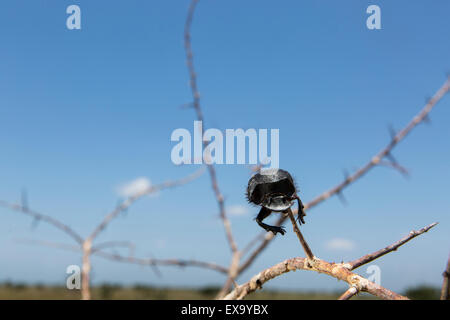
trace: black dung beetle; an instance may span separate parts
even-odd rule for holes
[[[305,222],[303,218],[306,215],[303,209],[304,207],[297,193],[297,189],[291,175],[287,171],[280,169],[263,169],[261,172],[254,175],[249,180],[246,195],[249,202],[262,207],[256,218],[256,223],[267,231],[271,231],[273,234],[280,233],[284,236],[285,230],[283,227],[271,226],[261,222],[273,212],[278,212],[287,213],[288,209],[294,204],[294,200],[298,200],[298,220],[300,224]]]

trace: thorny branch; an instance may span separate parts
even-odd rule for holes
[[[145,196],[165,189],[173,188],[179,186],[184,185],[196,179],[203,174],[204,169],[202,168],[192,174],[182,179],[171,181],[167,181],[163,183],[149,187],[144,190],[134,194],[121,203],[111,212],[105,216],[103,220],[94,230],[88,237],[85,241],[91,241],[97,237],[107,226],[109,223],[121,213],[125,211],[135,202]]]
[[[77,243],[82,252],[82,286],[81,293],[83,301],[91,299],[90,292],[90,280],[91,262],[90,258],[92,254],[100,255],[111,260],[122,261],[126,261],[116,254],[116,256],[100,250],[102,248],[117,246],[123,246],[125,242],[110,242],[100,244],[96,247],[93,247],[93,241],[120,213],[125,211],[135,202],[139,199],[147,195],[161,190],[183,185],[197,178],[203,173],[204,169],[202,168],[192,174],[184,178],[177,180],[165,182],[161,184],[152,186],[129,197],[115,208],[111,213],[107,214],[100,224],[94,230],[89,236],[85,239],[76,232],[72,228],[51,216],[45,215],[29,209],[27,205],[19,205],[0,200],[0,206],[25,214],[32,217],[37,221],[43,221],[57,228],[72,237]],[[188,261],[172,260],[166,260],[146,259],[147,265],[156,265],[160,263],[163,265],[193,265],[205,267],[209,267],[216,270],[221,268],[212,264],[204,263],[192,260]],[[58,244],[50,244],[50,246],[72,250],[74,247]],[[132,259],[128,258],[128,262],[142,262],[145,260]]]
[[[82,237],[70,227],[56,219],[29,209],[24,200],[21,205],[8,203],[0,200],[0,206],[31,216],[36,221],[43,221],[59,229],[69,235],[76,242],[77,246],[49,243],[45,244],[56,248],[83,251],[83,288],[82,295],[83,299],[90,299],[89,282],[89,275],[91,268],[90,256],[95,255],[107,259],[115,261],[155,267],[157,265],[194,266],[211,269],[226,274],[228,279],[217,297],[228,299],[241,299],[262,286],[265,282],[284,273],[298,269],[314,271],[327,274],[338,279],[346,281],[350,287],[339,299],[349,299],[360,291],[365,291],[385,299],[402,299],[406,298],[376,284],[356,274],[351,271],[392,251],[436,225],[436,223],[416,231],[412,231],[408,236],[385,248],[345,264],[330,263],[316,258],[301,234],[291,210],[288,215],[293,223],[294,229],[306,253],[307,259],[297,258],[286,260],[261,272],[245,284],[238,286],[234,281],[243,271],[247,269],[275,237],[270,233],[260,234],[240,252],[232,234],[231,225],[226,213],[224,199],[219,187],[215,168],[206,154],[205,160],[211,180],[211,184],[219,209],[219,215],[224,226],[226,237],[232,253],[232,260],[228,269],[213,263],[194,260],[139,258],[133,256],[134,245],[126,242],[106,242],[93,246],[93,242],[98,236],[120,213],[125,211],[137,200],[150,193],[184,184],[196,178],[201,173],[196,173],[184,179],[177,181],[170,181],[150,188],[125,200],[106,216],[87,238]],[[401,130],[397,134],[391,129],[391,140],[387,146],[371,158],[369,162],[358,169],[351,175],[346,174],[344,180],[332,188],[324,192],[305,205],[305,210],[313,207],[335,195],[343,196],[342,191],[351,184],[358,180],[376,166],[385,166],[393,168],[406,175],[408,171],[396,161],[392,155],[392,151],[419,123],[429,121],[429,113],[450,89],[450,80],[448,79],[427,103],[421,111]],[[196,6],[199,0],[192,0],[189,7],[184,30],[184,43],[194,109],[198,120],[204,125],[204,118],[201,107],[191,41],[191,26]],[[123,256],[105,251],[105,249],[119,246],[128,247],[130,252],[129,256]],[[441,298],[448,298],[448,283],[450,263],[450,258],[444,276]],[[281,216],[276,225],[280,226],[285,222],[286,217]],[[232,284],[236,285],[235,289],[227,295]],[[250,252],[251,247],[259,242],[259,246]],[[248,253],[249,257],[242,262],[242,257]],[[203,135],[203,125],[201,129]]]
[[[209,158],[202,159],[206,162],[210,176],[212,188],[219,207],[219,215],[222,221],[225,230],[226,238],[232,252],[231,265],[230,265],[228,277],[222,289],[219,293],[218,297],[220,297],[227,292],[232,282],[233,283],[238,271],[241,254],[234,239],[231,227],[231,224],[227,216],[225,208],[224,198],[219,188],[216,171],[214,165],[211,163]],[[204,118],[200,102],[200,94],[198,90],[197,80],[197,76],[194,65],[194,59],[191,41],[191,32],[190,32],[196,7],[199,0],[192,0],[189,7],[187,17],[185,22],[184,37],[184,44],[186,55],[187,66],[189,74],[191,91],[193,99],[193,103],[192,104],[197,116],[197,120],[201,121],[202,125],[200,129],[200,135],[203,136],[203,129],[205,125]],[[207,141],[203,141],[203,146],[207,147]]]
[[[129,255],[132,256],[134,255],[134,251],[136,247],[134,243],[127,241],[108,241],[95,245],[92,249],[92,253],[109,248],[125,247],[129,249]]]
[[[108,260],[145,266],[175,266],[182,267],[193,266],[213,270],[224,274],[228,274],[228,269],[218,264],[192,259],[167,259],[143,258],[135,257],[132,251],[126,256],[106,251],[104,249],[115,247],[114,242],[112,241],[104,244],[109,246],[103,246],[103,244],[98,245],[91,249],[91,254]],[[26,244],[37,245],[69,251],[78,252],[83,252],[80,246],[54,242],[43,240],[19,239],[16,242]],[[128,247],[133,250],[136,246],[132,243],[124,241],[117,241],[115,245],[120,246]]]
[[[82,300],[90,300],[90,274],[91,266],[90,257],[92,253],[93,240],[121,213],[125,211],[135,202],[141,198],[152,193],[154,193],[164,189],[168,189],[186,184],[198,178],[204,172],[203,167],[192,174],[180,180],[168,181],[158,185],[148,187],[148,188],[129,197],[115,208],[114,210],[105,216],[103,220],[83,242],[82,245],[83,254],[82,259]]]
[[[191,35],[190,31],[194,14],[198,0],[193,0],[190,4],[185,24],[184,35],[184,44],[185,48],[187,65],[190,79],[190,86],[193,98],[193,106],[197,116],[197,120],[202,122],[202,126],[200,134],[203,136],[203,128],[205,125],[204,119],[200,103],[200,94],[198,90],[196,71],[194,67],[193,54],[191,42]],[[237,252],[238,249],[232,234],[230,223],[225,210],[224,198],[219,188],[216,171],[214,167],[210,162],[209,159],[203,159],[207,163],[207,167],[210,175],[212,188],[214,192],[219,208],[220,217],[222,220],[225,230],[228,242],[233,253]],[[207,141],[203,141],[203,145],[207,147]]]
[[[43,214],[37,212],[29,209],[28,206],[10,203],[2,200],[0,200],[0,206],[10,209],[14,211],[19,212],[32,217],[36,221],[43,221],[53,226],[67,234],[72,238],[80,245],[84,241],[82,237],[76,232],[72,228],[58,220],[50,216]]]
[[[408,235],[396,242],[384,248],[372,253],[366,255],[356,260],[347,263],[350,265],[350,270],[353,270],[374,260],[386,254],[396,250],[401,246],[416,237],[426,232],[438,224],[437,222],[434,223],[419,230],[415,230],[411,231]]]
[[[331,189],[323,193],[305,205],[305,210],[314,206],[334,195],[343,196],[342,191],[349,185],[357,180],[377,165],[390,167],[397,170],[402,174],[407,175],[408,171],[396,161],[392,155],[392,151],[399,142],[403,140],[410,131],[423,121],[427,121],[429,112],[449,90],[449,80],[447,80],[434,96],[430,99],[420,113],[415,116],[405,128],[397,133],[391,130],[391,140],[389,144],[372,158],[369,162],[351,175],[346,175],[344,181]],[[264,237],[260,244],[240,266],[239,262],[242,258],[243,254],[261,238],[261,235],[257,237],[248,244],[242,252],[238,250],[233,238],[229,221],[226,216],[222,195],[219,190],[217,182],[216,172],[212,164],[208,165],[212,182],[212,186],[216,196],[220,209],[220,213],[225,229],[228,241],[233,253],[229,276],[219,294],[218,298],[222,297],[224,293],[228,291],[235,278],[241,274],[245,269],[249,267],[256,258],[267,246],[274,237],[272,234],[267,233]],[[197,84],[197,77],[193,62],[193,55],[191,43],[191,35],[190,30],[195,10],[199,0],[192,0],[190,4],[186,21],[184,34],[187,63],[190,79],[190,84],[193,97],[193,106],[197,114],[197,119],[204,124],[204,119],[200,104],[200,96]],[[312,256],[312,252],[302,238],[300,231],[293,226],[308,256]],[[277,224],[279,226],[285,221],[286,217],[281,217]]]
[[[402,141],[416,126],[426,119],[431,111],[436,105],[448,92],[450,88],[450,79],[447,79],[441,87],[427,103],[421,111],[401,130],[393,137],[389,144],[374,156],[372,157],[370,161],[348,177],[343,181],[334,187],[318,196],[308,203],[305,207],[307,208],[311,208],[322,202],[333,195],[340,194],[343,189],[360,178],[373,168],[378,165],[382,159],[390,157],[392,151],[398,143]]]
[[[176,266],[183,267],[190,266],[203,268],[217,271],[224,274],[228,274],[228,269],[224,267],[214,263],[201,261],[192,259],[187,260],[179,259],[165,259],[143,258],[138,258],[131,256],[123,256],[118,254],[101,251],[97,251],[94,255],[110,260],[121,262],[146,266]]]
[[[379,165],[385,165],[386,163],[381,161],[385,158],[392,158],[391,155],[393,149],[418,125],[422,122],[428,120],[429,114],[441,99],[447,94],[450,89],[450,77],[445,82],[417,115],[415,115],[412,119],[404,128],[394,135],[388,145],[372,157],[370,161],[357,170],[352,174],[345,177],[343,181],[338,184],[334,187],[324,192],[309,202],[305,204],[304,209],[306,211],[326,200],[332,196],[342,194],[342,191],[351,184],[355,182],[375,167]],[[239,274],[246,270],[273,239],[273,236],[267,236],[242,264],[240,268]],[[389,160],[392,167],[399,170],[400,172],[405,173],[404,170],[400,170],[402,167]],[[281,216],[275,225],[279,226],[285,222],[286,217]]]
[[[359,292],[367,292],[382,299],[395,300],[403,300],[407,298],[372,282],[350,271],[355,268],[351,263],[330,263],[314,257],[314,259],[294,258],[283,261],[274,266],[264,270],[253,277],[246,283],[237,287],[224,298],[226,300],[237,299],[239,300],[258,289],[261,289],[263,284],[274,278],[290,271],[303,270],[315,271],[319,273],[324,273],[337,279],[342,280],[348,283],[350,287],[340,298],[347,299]],[[408,237],[404,238],[388,247],[376,252],[384,252],[381,254],[367,255],[354,261],[361,261],[360,266],[373,260],[372,257],[379,257],[398,248],[413,238],[427,231],[436,225],[436,222],[418,231],[412,231]]]
[[[357,290],[367,292],[383,299],[394,300],[402,300],[407,298],[380,286],[350,271],[342,264],[331,263],[315,258],[313,264],[304,258],[293,258],[284,261],[274,266],[262,271],[256,275],[248,282],[238,287],[225,296],[224,300],[240,300],[249,294],[261,288],[267,282],[272,279],[290,271],[303,270],[315,271],[320,273],[324,273],[337,279],[347,282],[350,286],[354,286]]]

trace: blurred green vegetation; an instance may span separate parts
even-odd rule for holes
[[[411,287],[406,290],[405,295],[414,300],[439,300],[440,298],[440,288],[433,287],[428,285],[418,285],[420,286]]]
[[[124,286],[117,284],[104,284],[93,287],[91,293],[93,299],[110,300],[140,300],[144,299],[165,300],[197,300],[202,299],[206,300],[213,299],[220,288],[219,287],[211,286],[200,288],[171,288],[155,287],[143,285]],[[80,299],[80,290],[69,290],[61,286],[44,285],[40,284],[29,285],[21,283],[4,282],[0,284],[0,300],[16,299],[31,300],[41,299],[46,300],[53,300]],[[262,290],[249,295],[246,299],[253,300],[336,300],[342,292],[321,292],[307,291],[303,292],[268,290]],[[429,286],[424,285],[408,289],[405,294],[412,299],[439,299],[439,289]],[[362,293],[352,299],[372,299],[375,297]]]

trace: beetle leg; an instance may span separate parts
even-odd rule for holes
[[[259,213],[255,219],[259,226],[266,230],[266,231],[271,232],[275,235],[280,232],[283,236],[285,232],[285,230],[283,227],[271,226],[264,223],[261,221],[263,220],[270,215],[272,211],[271,210],[264,207],[262,207]]]
[[[295,197],[297,199],[298,205],[298,217],[297,217],[299,224],[305,224],[304,218],[302,217],[306,216],[306,213],[304,211],[304,206],[301,200],[297,194]]]

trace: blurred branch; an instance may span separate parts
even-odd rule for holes
[[[42,246],[70,251],[75,252],[81,252],[81,246],[67,244],[43,240],[23,239],[17,239],[16,242],[21,244],[36,245]]]
[[[31,210],[26,206],[15,204],[10,203],[2,200],[0,200],[0,206],[10,209],[14,211],[19,212],[32,217],[37,221],[43,221],[53,226],[67,234],[75,240],[78,244],[82,244],[83,238],[76,232],[72,228],[58,220],[50,216],[39,213],[35,211]]]
[[[111,221],[117,217],[120,213],[125,211],[135,202],[141,198],[147,195],[166,189],[173,188],[179,186],[184,185],[196,179],[203,174],[204,170],[203,167],[196,171],[192,174],[188,176],[178,180],[170,180],[160,184],[148,187],[148,188],[129,197],[124,201],[117,206],[114,210],[105,216],[103,220],[94,230],[88,237],[85,241],[93,241],[107,226]]]
[[[358,289],[355,287],[351,287],[341,295],[338,299],[339,300],[348,300],[350,299],[358,293]]]
[[[103,250],[108,248],[125,247],[129,249],[129,256],[133,256],[134,255],[134,251],[136,247],[134,243],[127,241],[108,241],[96,245],[91,249],[92,253]]]
[[[231,286],[233,284],[237,287],[235,280],[238,275],[239,266],[241,255],[242,254],[238,251],[232,255],[232,258],[230,266],[227,274],[228,276],[224,284],[221,289],[218,293],[215,298],[216,300],[220,300],[221,299],[228,293]]]
[[[273,235],[273,233],[260,233],[260,234],[247,244],[241,251],[242,255],[246,254],[246,253],[252,249],[252,247],[260,241],[265,240],[263,239],[267,236]]]
[[[450,268],[450,256],[447,263],[446,269],[443,273],[443,283],[441,291],[441,295],[440,299],[443,300],[449,300],[450,298],[449,286]]]
[[[101,251],[97,251],[93,254],[106,259],[115,261],[120,262],[140,265],[147,266],[173,266],[186,267],[188,266],[204,268],[217,271],[221,273],[228,274],[228,269],[219,265],[214,263],[206,262],[190,259],[191,260],[175,259],[164,259],[142,258],[138,258],[131,256],[124,256],[112,253]]]
[[[313,207],[335,195],[342,194],[342,190],[358,180],[376,166],[379,165],[385,165],[385,162],[380,163],[385,157],[390,158],[391,152],[418,124],[429,119],[429,114],[441,99],[447,94],[450,89],[450,77],[445,82],[434,95],[426,104],[420,112],[414,116],[410,122],[400,131],[396,134],[393,134],[392,138],[388,145],[372,157],[370,161],[352,174],[345,177],[343,181],[338,184],[334,187],[324,192],[309,202],[305,204],[304,209],[305,211]],[[239,274],[240,273],[247,269],[272,240],[275,237],[266,237],[241,266]],[[282,216],[277,222],[276,226],[282,225],[287,218]],[[397,170],[399,170],[401,166],[395,164]]]
[[[111,253],[103,250],[107,248],[123,245],[132,248],[136,246],[131,243],[117,241],[117,242],[112,241],[110,242],[106,242],[91,249],[91,254],[109,260],[125,263],[147,266],[175,266],[184,267],[193,266],[217,271],[224,274],[228,274],[228,269],[215,263],[206,262],[192,259],[184,260],[186,259],[165,259],[143,258],[138,258],[131,255],[125,256],[115,253]],[[22,239],[18,239],[17,242],[19,243],[43,246],[75,252],[82,252],[82,248],[78,246],[42,240]]]
[[[190,79],[190,86],[193,98],[193,106],[197,116],[197,120],[202,122],[201,136],[203,136],[203,129],[205,125],[204,119],[200,103],[200,96],[197,83],[197,76],[194,65],[194,60],[191,41],[191,33],[190,31],[194,14],[198,0],[192,0],[190,4],[185,24],[184,35],[184,46],[185,48],[187,65]],[[230,223],[225,210],[224,198],[219,188],[215,167],[211,164],[206,164],[210,175],[212,188],[219,207],[220,217],[224,226],[228,242],[233,253],[237,252],[238,249],[232,234]],[[204,148],[207,146],[207,141],[202,140]]]
[[[93,252],[93,240],[121,213],[125,211],[135,202],[141,198],[152,193],[158,192],[158,191],[183,185],[188,183],[194,180],[203,174],[204,169],[203,167],[192,174],[184,178],[177,180],[170,180],[160,184],[148,187],[148,188],[129,197],[121,203],[111,212],[105,216],[103,220],[86,239],[82,243],[83,254],[82,261],[82,300],[90,300],[89,280],[91,267],[90,257]],[[96,251],[97,255],[102,251]]]
[[[393,161],[389,161],[383,160],[379,162],[380,167],[381,166],[385,166],[396,170],[406,177],[407,176],[409,176],[409,172],[406,168],[402,166],[398,163]]]
[[[253,251],[244,263],[242,263],[241,267],[240,265],[239,274],[246,270],[270,243],[275,237],[272,233],[266,232],[262,232],[254,239],[258,238],[262,238],[260,237],[263,236],[262,239],[263,239],[257,248],[253,250]],[[277,226],[281,226],[284,221],[287,220],[285,216],[281,215],[277,220],[275,224],[273,225]],[[298,211],[294,210],[295,214]],[[256,240],[252,240],[251,242],[255,241]]]
[[[26,195],[22,194],[22,205],[13,204],[0,200],[0,206],[6,207],[15,211],[23,213],[32,217],[37,221],[43,221],[59,229],[73,238],[80,246],[82,254],[82,282],[81,295],[83,300],[90,300],[90,280],[91,262],[90,258],[92,254],[97,254],[116,261],[124,261],[120,256],[111,254],[101,251],[102,249],[126,245],[132,253],[132,248],[129,242],[123,242],[115,241],[105,242],[93,247],[93,240],[106,228],[108,224],[122,212],[126,211],[133,203],[144,196],[158,191],[183,185],[199,177],[204,171],[203,167],[187,177],[178,180],[168,181],[148,188],[129,197],[115,208],[112,212],[105,216],[103,220],[85,240],[80,235],[67,225],[52,217],[30,210],[28,207]],[[193,265],[207,267],[219,270],[226,270],[214,265],[196,261],[164,260],[147,260],[146,261],[153,266],[160,263],[164,265],[168,265],[172,264],[177,265]],[[37,243],[57,248],[73,250],[79,247],[70,247],[66,245],[48,242],[39,242]],[[135,258],[127,257],[128,261],[140,261]]]
[[[392,151],[398,143],[402,141],[414,128],[424,120],[435,106],[448,92],[450,88],[450,81],[448,78],[445,82],[423,108],[404,128],[394,135],[388,145],[375,155],[372,157],[370,161],[355,172],[347,177],[346,179],[334,187],[324,192],[305,205],[305,208],[311,208],[322,202],[330,197],[339,193],[345,188],[360,178],[373,168],[378,165],[383,158],[389,157]]]
[[[219,293],[219,296],[226,292],[236,276],[240,264],[235,262],[240,260],[241,254],[234,239],[231,228],[231,224],[227,216],[225,208],[224,198],[220,190],[217,178],[217,174],[214,166],[209,159],[204,159],[204,156],[203,159],[206,163],[210,175],[212,188],[219,207],[219,215],[225,230],[226,238],[232,252],[232,260],[228,277],[222,289]],[[198,90],[197,80],[197,76],[194,65],[194,57],[192,49],[191,34],[191,28],[195,10],[199,0],[192,0],[189,7],[185,23],[184,34],[184,45],[185,49],[187,66],[189,74],[191,91],[193,99],[192,105],[196,113],[197,120],[201,121],[202,125],[200,129],[200,135],[203,136],[203,128],[205,127],[205,123],[200,101],[200,94]],[[207,147],[207,142],[202,139],[203,146]]]

